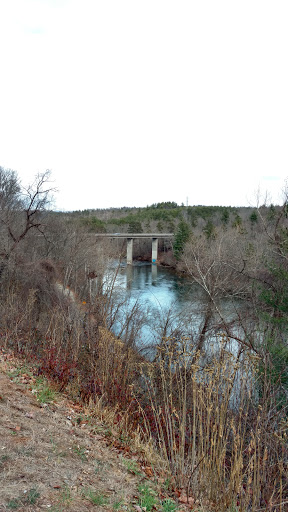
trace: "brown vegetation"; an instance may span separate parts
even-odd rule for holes
[[[108,418],[120,439],[128,443],[141,444],[142,456],[153,459],[156,471],[166,471],[171,486],[178,497],[186,493],[186,504],[190,506],[192,497],[208,503],[211,509],[237,511],[284,510],[288,499],[287,464],[287,310],[288,261],[287,254],[287,197],[282,209],[259,208],[258,215],[243,220],[234,216],[233,225],[218,219],[218,225],[204,224],[205,230],[200,232],[198,223],[189,239],[183,246],[178,245],[178,269],[183,271],[203,289],[206,314],[196,336],[185,337],[181,330],[169,333],[170,318],[163,319],[164,326],[154,362],[144,360],[135,349],[142,320],[138,305],[128,312],[122,326],[121,340],[110,333],[118,310],[124,305],[125,299],[115,299],[114,286],[118,268],[107,280],[107,262],[115,249],[107,239],[94,238],[83,225],[45,211],[49,191],[46,187],[48,174],[41,176],[23,199],[15,174],[1,170],[1,282],[0,303],[1,309],[0,342],[5,351],[13,351],[33,364],[38,376],[53,379],[58,391],[65,391],[73,399],[84,404],[101,419]],[[236,307],[233,320],[227,322],[223,308],[228,297]],[[220,349],[213,353],[206,348],[211,334],[218,335]],[[172,260],[171,253],[167,252],[165,262]]]
[[[39,385],[40,380],[32,374],[29,368],[6,353],[2,351],[0,362],[0,412],[1,416],[0,431],[1,443],[0,466],[0,510],[4,512],[13,509],[26,512],[46,509],[55,511],[66,510],[77,512],[95,510],[112,510],[117,502],[123,507],[129,505],[137,493],[137,478],[128,471],[125,457],[115,448],[106,446],[107,440],[105,426],[99,422],[89,420],[88,411],[74,403],[66,397],[56,393],[50,388]]]

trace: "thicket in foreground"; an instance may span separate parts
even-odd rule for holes
[[[177,486],[186,488],[187,496],[195,494],[201,499],[206,498],[214,508],[222,510],[256,510],[262,507],[268,510],[284,509],[288,494],[287,469],[287,417],[284,410],[277,409],[273,386],[265,381],[266,391],[261,397],[259,391],[259,358],[247,351],[239,350],[237,355],[233,356],[227,349],[225,336],[221,340],[220,354],[204,365],[199,351],[196,355],[188,339],[177,340],[166,339],[158,350],[158,356],[155,362],[143,365],[143,376],[145,380],[147,397],[143,411],[146,421],[145,425],[175,479]]]

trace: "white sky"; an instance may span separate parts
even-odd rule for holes
[[[288,170],[288,0],[0,0],[0,165],[17,170],[23,182],[27,183],[37,173],[51,168],[57,189],[56,207],[66,210],[118,206],[145,206],[154,202],[173,201],[180,203],[216,205],[247,205],[255,202],[255,192],[259,185],[263,193],[267,190],[273,202],[279,202]]]

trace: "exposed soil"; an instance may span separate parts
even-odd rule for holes
[[[99,423],[93,426],[85,423],[85,416],[80,414],[80,407],[69,401],[67,397],[59,395],[54,403],[40,403],[33,388],[35,378],[25,371],[17,372],[17,366],[11,356],[0,352],[0,511],[12,510],[27,511],[50,510],[54,512],[66,511],[77,512],[96,510],[128,510],[133,502],[141,476],[132,474],[127,467],[127,460],[119,450],[107,445],[105,435],[100,433],[105,429],[103,425]]]

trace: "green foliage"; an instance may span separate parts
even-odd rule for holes
[[[212,221],[209,219],[206,224],[204,228],[203,227],[203,231],[205,234],[207,239],[210,240],[215,239],[216,237],[216,229]]]
[[[133,220],[129,222],[128,231],[128,233],[142,233],[143,231],[143,229],[140,221],[135,219],[133,219]]]
[[[278,232],[278,241],[282,251],[287,254],[288,252],[288,228],[286,227],[282,227]]]
[[[106,496],[102,493],[97,492],[90,488],[84,490],[83,494],[86,499],[90,501],[93,505],[100,506],[106,505],[108,502],[108,500]]]
[[[84,463],[85,460],[86,462],[87,460],[87,452],[85,447],[79,445],[75,445],[73,448],[74,453],[78,455]]]
[[[11,379],[12,379],[16,382],[19,382],[19,377],[20,377],[24,374],[28,375],[32,378],[33,374],[26,365],[22,365],[18,367],[13,369],[13,370],[7,372],[7,373]]]
[[[59,215],[66,216],[68,222],[75,222],[79,217],[78,222],[89,231],[99,233],[112,233],[119,230],[116,228],[122,226],[121,232],[148,232],[155,229],[153,222],[160,222],[158,231],[175,233],[178,223],[185,219],[190,226],[195,227],[199,224],[202,230],[203,220],[206,224],[210,221],[216,226],[222,225],[225,228],[230,224],[241,233],[246,233],[245,226],[247,221],[254,226],[259,222],[259,216],[256,211],[248,207],[239,209],[229,206],[207,206],[199,205],[186,207],[183,203],[181,206],[174,202],[159,202],[143,208],[129,207],[92,210],[85,210],[81,212],[59,213],[52,212],[51,215]],[[273,204],[269,208],[265,206],[261,207],[261,213],[271,222],[275,220],[278,210]],[[288,214],[288,207],[282,211],[285,218]],[[141,223],[142,231],[139,228]]]
[[[267,286],[263,288],[261,293],[260,298],[269,308],[272,313],[270,320],[275,326],[281,323],[283,327],[288,327],[288,271],[282,266],[275,266],[271,265],[267,268],[270,272],[270,279],[273,278],[273,286]]]
[[[30,504],[32,505],[36,503],[37,500],[40,496],[39,492],[37,491],[38,490],[33,488],[29,490],[24,501],[25,503]]]
[[[138,475],[138,476],[143,474],[138,465],[136,461],[128,459],[123,458],[122,461],[123,464],[126,468],[129,473],[136,475]]]
[[[147,207],[145,209],[141,208],[137,209],[136,213],[129,213],[127,215],[120,217],[114,217],[108,220],[106,224],[123,225],[127,225],[137,223],[135,222],[148,224],[152,221],[173,222],[176,218],[182,219],[182,208],[177,206],[174,208]]]
[[[251,214],[249,218],[252,224],[254,224],[258,222],[258,216],[256,211],[254,210]]]
[[[26,505],[34,505],[39,497],[40,497],[40,493],[34,488],[32,488],[20,498],[16,498],[11,500],[7,503],[7,508],[11,510],[17,510],[17,509]]]
[[[227,225],[229,221],[229,210],[226,208],[225,208],[222,213],[221,217],[221,221],[224,226],[228,226]]]
[[[173,219],[180,218],[181,218],[181,210],[179,207],[178,209],[172,210],[160,210],[150,211],[149,216],[150,220],[156,220],[160,221],[161,220],[167,222],[173,221]]]
[[[120,500],[116,501],[113,503],[113,507],[112,507],[115,511],[123,509],[124,511],[125,501],[121,498]]]
[[[275,219],[276,215],[276,210],[274,205],[272,203],[269,208],[268,215],[268,219],[269,221],[273,221]]]
[[[190,236],[190,229],[188,224],[187,224],[184,220],[179,223],[175,237],[174,242],[173,248],[174,254],[176,259],[179,260],[184,249],[185,244],[188,240]]]
[[[7,509],[11,510],[15,510],[19,508],[21,505],[21,501],[20,501],[17,499],[14,499],[10,500],[7,504]]]
[[[105,233],[106,231],[105,223],[96,217],[95,216],[91,216],[93,217],[84,218],[83,217],[81,221],[84,226],[88,227],[88,230],[92,232],[92,231],[98,233]]]
[[[244,231],[242,219],[238,213],[236,213],[235,216],[232,226],[234,228],[239,232],[242,233],[244,233]]]
[[[41,377],[38,377],[35,383],[35,390],[36,392],[37,400],[42,403],[50,403],[54,401],[57,397],[57,392],[53,390],[46,379]]]
[[[138,499],[138,503],[142,510],[146,510],[148,512],[154,510],[158,510],[162,512],[177,512],[178,508],[175,502],[171,499],[166,499],[162,501],[162,503],[158,500],[157,492],[146,483],[144,483],[139,485],[138,489],[139,493]]]
[[[176,504],[173,500],[169,499],[167,499],[162,502],[162,511],[165,512],[176,512],[178,508]]]
[[[188,217],[190,221],[191,225],[195,227],[197,225],[198,219],[202,219],[207,222],[218,215],[220,215],[221,222],[226,225],[228,224],[230,213],[233,212],[235,213],[235,208],[231,207],[215,206],[202,206],[189,206],[187,209]]]
[[[259,298],[263,305],[263,310],[260,315],[267,326],[264,340],[266,352],[266,360],[260,362],[260,375],[269,374],[270,381],[274,389],[278,389],[277,398],[277,405],[281,407],[285,403],[288,390],[288,347],[287,343],[288,325],[288,271],[282,266],[271,266],[269,268],[271,281],[273,282],[273,286],[264,285]]]
[[[163,202],[159,203],[155,203],[150,206],[147,206],[147,208],[152,209],[174,209],[178,207],[177,203],[175,202]]]
[[[139,506],[144,509],[148,512],[152,510],[156,505],[158,500],[157,499],[157,495],[155,491],[145,483],[139,486],[139,496],[138,498],[139,502]]]
[[[175,226],[175,222],[173,220],[169,220],[167,224],[167,231],[170,233],[174,233],[176,228]]]
[[[273,384],[281,386],[287,390],[288,390],[288,348],[283,341],[278,340],[277,344],[273,339],[267,345],[272,364],[270,373],[271,379]],[[281,393],[282,398],[284,398]],[[285,399],[286,402],[286,396]]]
[[[215,226],[221,224],[225,227],[229,225],[230,220],[233,214],[234,218],[233,227],[244,233],[244,220],[235,207],[225,206],[205,206],[201,205],[195,206],[180,206],[175,202],[159,202],[143,208],[112,208],[105,211],[105,217],[102,210],[86,210],[82,212],[74,212],[73,216],[79,214],[82,225],[87,227],[89,231],[101,233],[102,232],[112,232],[117,231],[117,226],[122,227],[122,231],[134,232],[138,232],[148,231],[153,228],[151,222],[159,222],[159,228],[156,229],[161,232],[170,232],[174,233],[177,228],[177,224],[188,217],[187,221],[189,225],[196,227],[199,219],[203,221],[210,226],[209,221],[213,222]],[[255,225],[258,219],[257,212],[248,207],[247,209],[251,224]],[[270,206],[271,214],[276,215],[275,207]],[[245,209],[245,219],[248,217]],[[141,224],[142,231],[140,229]]]

